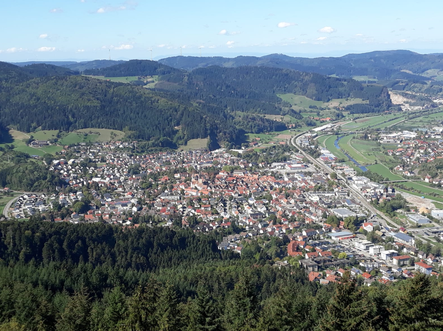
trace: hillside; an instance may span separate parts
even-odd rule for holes
[[[83,73],[86,75],[90,75],[110,77],[138,76],[147,76],[162,75],[166,75],[179,72],[180,71],[169,66],[164,65],[158,62],[146,60],[131,60],[126,62],[125,62],[108,67],[93,69],[84,70]]]
[[[280,54],[273,54],[261,57],[247,57],[241,56],[234,58],[212,57],[172,57],[163,59],[158,62],[180,69],[190,70],[215,65],[226,67],[253,66],[261,66],[282,68],[309,72],[313,72],[325,75],[335,75],[339,77],[369,76],[380,80],[404,79],[427,80],[425,73],[430,70],[443,70],[443,54],[428,54],[424,55],[408,51],[398,51],[390,51],[374,52],[359,54],[351,54],[340,57],[330,57],[312,58],[292,57]]]
[[[57,76],[32,78],[24,69],[8,64],[0,64],[0,78],[5,79],[0,81],[0,123],[5,126],[13,126],[21,131],[30,132],[38,128],[68,131],[91,127],[124,130],[133,138],[147,140],[153,146],[174,147],[178,144],[183,144],[190,139],[212,137],[220,142],[241,142],[241,133],[231,122],[230,117],[221,109],[204,105],[196,105],[180,95],[169,92],[150,91],[139,87],[99,80],[93,78],[77,76]]]
[[[360,98],[369,102],[369,106],[365,105],[366,110],[361,112],[377,112],[387,110],[391,105],[387,89],[381,86],[364,86],[360,83],[351,79],[341,79],[323,76],[318,74],[301,72],[286,69],[259,67],[224,68],[215,66],[205,68],[196,69],[188,73],[180,73],[162,78],[156,86],[157,89],[178,91],[187,94],[193,99],[199,100],[225,108],[231,111],[268,114],[282,114],[290,112],[290,105],[282,101],[276,94],[291,93],[304,96],[314,100],[327,102],[333,99]]]

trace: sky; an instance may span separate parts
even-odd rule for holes
[[[224,56],[253,55],[257,56],[279,53],[295,56],[336,56],[380,50],[406,49],[421,53],[443,53],[443,18],[443,1],[439,0],[373,0],[369,1],[353,0],[328,1],[324,0],[226,0],[222,1],[204,0],[156,0],[2,0],[0,6],[0,61],[14,62],[31,61],[82,61],[100,59],[126,60],[131,59],[158,59],[173,56]]]

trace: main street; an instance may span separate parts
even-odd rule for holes
[[[380,217],[381,222],[383,226],[396,227],[392,222],[386,215],[379,211],[367,201],[367,199],[357,190],[347,183],[347,180],[341,175],[337,173],[337,177],[343,185],[347,187],[356,199],[360,201],[363,206],[368,209],[371,213]],[[314,158],[303,150],[297,143],[297,139],[301,136],[307,132],[303,132],[291,138],[290,143],[296,148],[313,164],[317,166],[321,169],[330,174],[334,171],[323,162]]]

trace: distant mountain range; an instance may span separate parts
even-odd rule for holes
[[[159,61],[161,63],[179,69],[190,70],[212,66],[214,65],[224,67],[257,66],[280,68],[308,72],[313,72],[325,75],[350,78],[357,76],[367,76],[368,79],[384,80],[402,79],[409,80],[424,81],[443,75],[439,72],[443,70],[443,54],[427,54],[423,55],[409,51],[401,50],[396,51],[381,51],[359,54],[351,54],[340,57],[328,57],[312,58],[292,57],[281,54],[273,54],[261,57],[241,56],[234,58],[212,57],[185,57],[181,56],[166,58]]]
[[[423,76],[431,70],[437,75],[441,64],[438,59],[439,55],[429,55],[427,60],[418,54],[402,51],[390,52],[379,52],[335,58],[303,59],[273,54],[265,57],[211,58],[179,57],[164,59],[159,62],[145,60],[113,61],[101,60],[78,63],[66,62],[34,63],[19,66],[0,62],[0,127],[12,126],[27,133],[38,128],[70,131],[83,128],[94,127],[122,130],[131,133],[132,137],[147,140],[154,147],[174,146],[185,143],[190,139],[210,137],[211,146],[216,147],[223,142],[238,145],[244,141],[244,133],[256,133],[285,130],[286,124],[273,120],[267,115],[289,115],[296,120],[304,120],[300,108],[294,107],[280,95],[296,95],[327,103],[333,100],[354,100],[345,106],[336,105],[333,116],[343,116],[342,111],[354,113],[374,113],[389,110],[392,106],[387,88],[380,83],[380,77],[391,78],[391,87],[398,82],[424,81],[423,87],[433,78]],[[366,84],[347,77],[355,74],[366,75],[366,81],[378,79],[378,84]],[[405,71],[404,66],[414,70]],[[369,73],[377,73],[377,78]],[[115,79],[95,79],[107,77]]]

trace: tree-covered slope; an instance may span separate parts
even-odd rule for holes
[[[224,68],[216,66],[206,68],[196,69],[188,73],[180,73],[163,77],[156,86],[158,89],[177,90],[188,95],[192,98],[226,108],[233,111],[273,114],[280,114],[288,105],[284,103],[276,95],[280,93],[291,93],[305,96],[314,100],[327,102],[333,99],[352,98],[360,98],[368,101],[373,112],[388,110],[391,104],[387,89],[381,86],[364,86],[360,83],[351,79],[341,79],[323,76],[318,74],[302,72],[285,69],[262,67],[251,67],[247,66],[235,68]]]
[[[212,57],[172,57],[163,59],[158,62],[180,69],[191,70],[198,68],[202,68],[214,65],[226,67],[253,66],[261,66],[272,67],[319,73],[325,75],[335,75],[340,77],[367,76],[371,76],[380,80],[391,80],[396,79],[413,80],[411,79],[425,81],[426,77],[419,76],[428,70],[432,69],[443,70],[443,54],[420,54],[408,51],[399,50],[397,51],[384,51],[359,54],[351,54],[340,57],[324,57],[314,58],[292,57],[281,54],[273,54],[261,57],[249,57],[241,56],[234,58]]]
[[[84,70],[83,73],[87,75],[93,75],[109,77],[139,76],[144,76],[165,75],[178,72],[180,70],[167,66],[155,61],[143,60],[131,60],[126,62],[125,62],[108,67],[96,69],[92,69]]]
[[[15,78],[0,81],[0,122],[5,126],[13,126],[22,131],[29,132],[38,128],[47,129],[72,130],[91,127],[125,130],[135,138],[151,141],[153,146],[172,147],[195,138],[205,138],[212,134],[219,142],[226,141],[232,142],[239,139],[239,132],[230,122],[223,110],[191,103],[188,99],[177,94],[151,91],[138,87],[78,76],[59,76],[31,78],[18,67],[8,68],[4,75]]]

